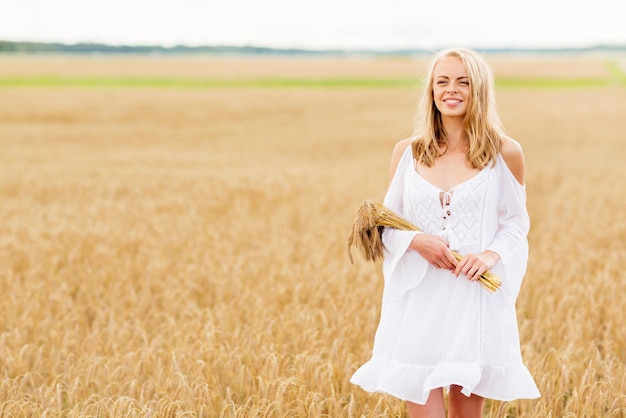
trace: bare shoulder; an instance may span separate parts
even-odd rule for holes
[[[510,171],[520,184],[524,186],[525,168],[525,161],[522,147],[517,141],[507,136],[503,136],[501,144],[501,154]]]
[[[389,177],[389,182],[391,182],[396,170],[400,160],[404,152],[411,143],[412,138],[406,138],[396,143],[393,150],[391,159]]]

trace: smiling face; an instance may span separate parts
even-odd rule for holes
[[[434,68],[433,77],[433,98],[435,105],[441,114],[443,118],[449,117],[454,118],[463,118],[468,110],[471,92],[469,79],[465,65],[461,59],[453,56],[449,56],[438,62]]]

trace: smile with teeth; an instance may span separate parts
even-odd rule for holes
[[[461,102],[461,100],[455,99],[447,99],[443,100],[445,103],[450,104],[456,104]]]

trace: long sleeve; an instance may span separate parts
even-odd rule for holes
[[[392,300],[398,299],[408,290],[418,285],[423,277],[428,264],[418,253],[409,249],[410,243],[419,232],[415,231],[403,231],[386,227],[383,232],[382,238],[385,249],[385,255],[383,263],[383,273],[385,280],[385,291]],[[404,179],[407,168],[411,163],[412,159],[411,146],[407,148],[402,156],[384,199],[383,204],[402,216],[405,216],[403,203],[404,197]]]
[[[492,271],[503,279],[503,283],[501,291],[505,291],[505,296],[515,301],[518,295],[527,266],[528,256],[528,242],[527,237],[530,226],[529,216],[526,207],[526,192],[525,187],[519,184],[506,165],[503,159],[499,158],[497,162],[499,178],[497,191],[498,195],[497,204],[498,225],[493,239],[486,249],[499,253],[500,260]]]

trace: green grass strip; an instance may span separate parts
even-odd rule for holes
[[[325,79],[275,78],[241,79],[224,79],[162,78],[124,77],[120,78],[108,77],[65,77],[46,76],[42,77],[0,77],[0,87],[71,87],[94,88],[410,88],[418,84],[414,79],[386,79],[332,78]]]
[[[499,78],[495,80],[496,88],[504,88],[517,89],[521,88],[528,89],[567,89],[590,88],[603,87],[613,84],[612,80],[600,78],[565,79],[530,78],[526,79],[508,78]]]
[[[302,88],[310,89],[367,88],[418,88],[420,81],[413,79],[396,78],[390,79],[343,78],[276,78],[234,79],[208,78],[204,79],[182,78],[110,77],[76,77],[43,76],[39,77],[0,77],[0,88],[144,88],[185,88],[208,89],[263,88],[277,89]],[[626,76],[617,68],[612,70],[611,77],[602,78],[560,79],[536,78],[496,78],[496,88],[515,89],[566,89],[593,88],[614,85],[626,86]]]

